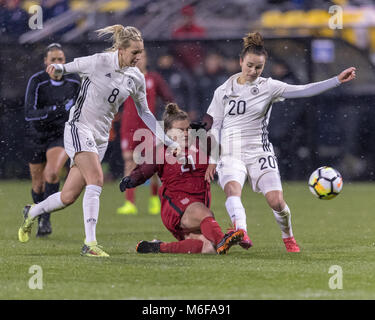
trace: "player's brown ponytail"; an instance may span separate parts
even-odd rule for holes
[[[247,54],[252,53],[258,55],[264,55],[267,59],[268,55],[266,50],[265,50],[263,38],[259,32],[252,32],[254,33],[249,33],[243,38],[244,44],[240,57],[243,59]]]
[[[113,43],[112,47],[105,51],[115,51],[121,48],[125,49],[130,46],[130,40],[137,41],[143,41],[141,33],[137,28],[130,26],[125,27],[119,24],[117,24],[100,29],[96,30],[99,37],[101,37],[108,34],[112,35],[110,39]]]
[[[167,132],[170,128],[171,130],[174,121],[181,121],[185,120],[189,118],[187,113],[179,108],[179,106],[175,103],[169,103],[165,106],[165,110],[163,114],[164,127],[164,131]]]

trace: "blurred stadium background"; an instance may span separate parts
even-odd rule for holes
[[[346,180],[374,180],[375,164],[375,82],[375,0],[338,0],[334,1],[306,0],[285,1],[281,0],[186,0],[182,1],[166,0],[0,0],[0,179],[25,178],[29,176],[27,164],[24,160],[23,139],[24,121],[23,106],[28,77],[43,68],[43,49],[51,42],[62,43],[68,62],[77,57],[103,51],[109,44],[97,38],[93,30],[112,24],[134,25],[142,31],[148,53],[149,70],[158,70],[169,84],[179,104],[189,111],[194,121],[200,119],[205,113],[216,87],[223,83],[228,76],[238,71],[238,56],[242,43],[241,38],[249,31],[258,30],[265,36],[267,48],[270,56],[264,74],[288,83],[303,84],[332,77],[350,65],[357,67],[357,80],[314,98],[292,100],[274,104],[269,131],[278,156],[282,178],[286,180],[305,180],[314,169],[322,165],[331,165],[338,169]],[[123,172],[118,133],[111,142],[105,161],[108,177],[118,178]],[[43,7],[43,30],[30,30],[28,23],[30,17],[29,8],[35,4]],[[343,10],[343,29],[332,29],[328,28],[329,7],[338,4]]]

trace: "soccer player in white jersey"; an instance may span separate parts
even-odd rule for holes
[[[212,133],[221,144],[221,151],[218,163],[212,156],[205,178],[211,182],[217,169],[220,184],[227,197],[225,206],[235,228],[245,230],[245,236],[240,245],[246,249],[253,245],[246,232],[247,228],[245,210],[241,201],[242,188],[248,176],[254,192],[262,192],[271,208],[282,233],[283,241],[288,252],[299,252],[300,249],[293,236],[290,210],[283,198],[282,187],[277,162],[272,145],[269,141],[267,129],[273,102],[287,98],[299,98],[317,95],[325,91],[355,78],[355,67],[347,68],[337,76],[327,80],[303,85],[292,85],[268,78],[260,77],[266,63],[267,55],[262,36],[257,32],[248,34],[244,39],[244,46],[240,55],[241,72],[232,76],[222,85],[215,90],[214,97],[206,113],[213,117]]]
[[[139,30],[131,26],[113,25],[97,31],[100,36],[108,34],[112,36],[113,46],[105,52],[86,57],[76,58],[73,62],[65,64],[53,64],[47,67],[46,71],[51,74],[79,73],[83,79],[80,93],[75,104],[71,109],[69,119],[65,124],[64,141],[65,150],[71,160],[71,169],[61,192],[57,192],[38,204],[24,207],[24,221],[18,233],[20,242],[28,242],[32,226],[36,217],[46,212],[51,212],[62,209],[71,204],[77,199],[84,188],[83,209],[85,232],[85,239],[81,254],[85,256],[104,257],[109,255],[97,245],[96,234],[96,228],[99,212],[99,199],[103,184],[103,174],[101,163],[108,145],[109,135],[112,121],[119,108],[130,95],[133,99],[139,115],[145,123],[157,137],[172,149],[176,149],[176,144],[166,136],[147,106],[145,80],[142,73],[135,67],[144,49],[143,39]]]

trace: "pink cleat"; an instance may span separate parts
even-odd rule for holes
[[[253,244],[248,235],[246,231],[244,231],[244,236],[242,240],[242,241],[239,242],[239,245],[243,248],[247,250],[251,247],[253,246]]]
[[[239,230],[243,230],[244,234],[244,236],[242,240],[238,243],[241,247],[247,250],[251,247],[253,246],[253,244],[248,235],[246,230],[241,229],[237,229]],[[236,231],[236,227],[235,225],[227,230],[229,231],[227,232]]]
[[[300,252],[300,249],[293,236],[288,238],[283,238],[283,241],[285,245],[287,252]]]

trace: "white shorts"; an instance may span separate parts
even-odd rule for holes
[[[93,152],[98,154],[100,162],[103,160],[106,150],[107,150],[108,142],[104,143],[98,145],[95,140],[93,134],[89,128],[85,125],[78,122],[71,124],[70,122],[66,122],[64,132],[64,148],[70,159],[70,167],[74,166],[74,158],[75,154],[84,151],[89,152]]]
[[[223,156],[220,160],[217,166],[217,170],[219,179],[219,183],[223,190],[227,182],[234,181],[240,183],[242,189],[247,176],[254,192],[261,192],[265,195],[268,192],[277,190],[282,191],[281,181],[277,163],[277,158],[271,151],[256,155],[249,164],[243,161],[229,156]],[[264,178],[266,174],[267,180],[262,183],[262,187],[258,184],[263,176]]]

